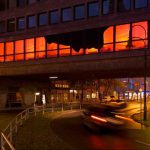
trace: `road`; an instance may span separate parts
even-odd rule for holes
[[[141,142],[145,142],[145,137],[142,137],[143,133],[143,131],[148,130],[144,128],[139,124],[133,121],[126,128],[120,132],[115,131],[113,132],[104,132],[96,133],[90,130],[83,125],[81,116],[82,112],[80,111],[67,111],[69,112],[65,112],[60,116],[54,120],[51,125],[54,132],[61,138],[66,142],[72,146],[77,150],[150,150],[150,147],[140,143]],[[130,111],[134,112],[132,108],[128,110],[123,111],[130,115]]]

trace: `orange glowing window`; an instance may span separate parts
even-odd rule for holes
[[[25,58],[26,60],[30,60],[34,59],[34,53],[26,53]]]
[[[130,24],[126,24],[124,25],[120,25],[116,26],[116,42],[128,41],[129,37],[130,28]]]
[[[37,38],[36,39],[36,51],[45,51],[46,47],[46,42],[44,37],[39,37]]]
[[[116,43],[116,51],[128,50],[130,48],[126,45],[128,45],[128,42],[123,42],[119,43]]]
[[[45,56],[45,51],[43,52],[36,52],[36,59],[40,59],[45,58],[46,54]]]
[[[24,53],[24,40],[18,40],[20,41],[16,41],[15,44],[15,54]]]
[[[4,55],[4,43],[0,43],[0,55]]]
[[[29,52],[34,52],[34,38],[30,39],[26,39],[25,42],[25,49],[26,53]]]
[[[14,56],[12,55],[7,55],[9,56],[5,56],[5,61],[8,62],[13,61],[14,60]]]
[[[70,47],[71,46],[65,45],[60,44],[59,47],[59,49],[69,49]]]
[[[80,49],[79,52],[76,52],[73,48],[72,51],[72,55],[80,55],[84,54],[84,49]]]
[[[70,54],[70,48],[68,49],[60,49],[59,51],[59,55],[62,56],[69,56]]]
[[[112,26],[110,27],[109,28],[105,30],[104,35],[104,41],[105,45],[107,43],[112,43],[114,40],[113,39],[114,27]]]
[[[14,42],[6,42],[6,55],[9,55],[14,54]]]
[[[112,52],[114,48],[114,44],[107,44],[103,45],[102,49],[99,51],[104,52]]]
[[[4,62],[4,56],[3,56],[1,57],[0,58],[0,62]]]
[[[147,32],[148,28],[148,22],[146,21],[142,22],[134,23],[132,25],[132,40],[141,40],[139,39],[143,40],[141,39],[147,39],[148,34],[147,36],[147,34],[148,30]]]
[[[138,49],[143,48],[147,48],[148,44],[148,40],[139,40],[135,41],[132,41],[132,47],[133,45],[132,49]]]
[[[94,48],[89,48],[91,49],[86,49],[86,54],[93,54],[98,53],[98,49]]]
[[[58,50],[50,50],[52,51],[47,51],[47,57],[49,58],[53,57],[57,57],[58,53]]]
[[[16,54],[15,57],[15,61],[19,61],[24,60],[24,54]]]
[[[58,44],[56,43],[50,43],[52,44],[47,44],[47,50],[51,50],[58,49]]]

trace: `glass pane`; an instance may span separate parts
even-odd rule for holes
[[[40,26],[48,24],[47,23],[47,13],[43,13],[45,14],[40,14],[39,17],[39,24]]]
[[[148,4],[148,0],[135,0],[135,8],[140,8],[147,7]]]
[[[28,19],[28,27],[31,28],[36,26],[36,20],[35,16],[29,16]]]
[[[16,41],[15,44],[15,54],[22,53],[24,53],[24,40],[18,40],[20,41]]]
[[[71,21],[72,19],[72,8],[65,8],[67,9],[63,9],[62,12],[62,21]]]
[[[61,50],[60,48],[59,53],[59,55],[62,56],[69,56],[70,54],[70,49],[65,49]]]
[[[58,44],[56,43],[50,43],[52,44],[47,44],[47,50],[51,50],[58,49]]]
[[[49,51],[47,51],[47,57],[49,58],[53,57],[57,57],[58,53],[58,51],[56,50],[51,51],[53,50]]]
[[[15,57],[16,62],[17,61],[24,60],[24,54],[16,54]]]
[[[14,61],[14,56],[12,55],[8,56],[5,56],[5,61],[7,62]]]
[[[6,42],[6,55],[14,54],[14,42]]]
[[[85,16],[85,6],[83,5],[79,5],[81,6],[76,6],[75,9],[75,19],[83,19]]]
[[[0,43],[0,55],[4,55],[4,43]]]
[[[98,16],[100,11],[99,3],[97,2],[93,2],[95,3],[89,3],[88,8],[88,14],[90,17],[94,16]]]
[[[114,31],[112,30],[115,28],[112,27],[110,27],[106,29],[104,33],[104,43],[112,43],[113,41],[113,35]]]
[[[26,39],[25,42],[25,51],[28,52],[34,52],[34,38],[30,39]]]
[[[126,25],[122,25],[116,26],[116,42],[126,41],[130,40],[129,39],[130,25],[128,24],[124,24]]]
[[[19,18],[18,21],[18,29],[25,29],[25,18]]]
[[[98,49],[94,48],[89,48],[91,49],[86,49],[86,54],[91,54],[98,53]]]
[[[79,52],[76,52],[73,48],[72,51],[72,55],[83,55],[84,53],[84,49],[80,49]]]
[[[59,14],[58,10],[56,11],[51,11],[50,14],[50,22],[51,24],[55,24],[59,22]]]
[[[106,44],[101,48],[100,52],[113,52],[114,46],[114,44]]]
[[[36,59],[38,59],[45,58],[46,54],[45,56],[45,52],[36,52]]]
[[[26,53],[25,57],[26,55],[26,60],[30,60],[34,59],[34,53]]]
[[[0,57],[0,62],[4,62],[4,56],[2,57]]]
[[[70,47],[71,46],[59,44],[59,49],[67,49],[65,48],[69,49]]]
[[[131,0],[120,0],[118,1],[119,5],[119,11],[125,11],[130,10],[131,6]]]
[[[128,48],[127,44],[128,46],[128,42],[124,42],[120,43],[116,43],[116,51],[129,50],[129,46]]]
[[[136,41],[133,41],[132,44],[133,45],[132,49],[141,49],[139,48],[143,49],[141,48],[147,48],[148,46],[148,40],[140,40]]]
[[[145,22],[141,22],[135,23],[132,24],[132,40],[147,39],[148,35],[147,33],[148,33],[147,29],[148,31],[148,23],[146,20]]]
[[[45,51],[46,49],[46,42],[44,37],[39,37],[37,38],[36,39],[36,51]]]
[[[103,0],[103,14],[108,14],[113,12],[114,6],[114,0]]]

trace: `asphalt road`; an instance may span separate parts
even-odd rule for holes
[[[116,131],[109,132],[111,131],[104,131],[97,133],[92,131],[84,126],[82,122],[81,111],[67,111],[69,112],[65,112],[60,116],[54,120],[51,125],[54,132],[61,138],[66,142],[75,148],[75,150],[150,150],[150,147],[139,143],[140,140],[141,142],[141,132],[143,132],[143,130],[141,130],[141,125],[137,124],[139,123],[132,122],[124,129],[121,132],[116,130]]]

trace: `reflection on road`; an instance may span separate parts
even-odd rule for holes
[[[88,129],[83,126],[82,121],[81,112],[79,111],[75,111],[71,112],[67,112],[63,113],[60,117],[53,121],[52,126],[53,129],[56,134],[61,138],[72,146],[77,150],[142,150],[140,149],[146,150],[147,147],[143,149],[143,146],[136,143],[136,139],[139,133],[138,134],[139,127],[139,123],[137,127],[137,125],[134,121],[125,129],[118,132],[117,131],[106,131],[108,130],[99,133],[95,133],[92,131]],[[133,129],[130,127],[134,125]]]

